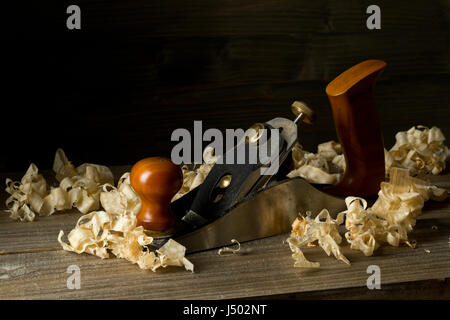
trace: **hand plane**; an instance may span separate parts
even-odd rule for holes
[[[300,213],[304,214],[308,211],[316,214],[326,207],[333,216],[346,208],[344,200],[345,196],[375,196],[378,192],[380,183],[385,179],[384,150],[380,126],[373,99],[373,89],[376,81],[386,66],[385,62],[378,60],[367,60],[350,68],[328,84],[326,91],[331,107],[337,134],[344,151],[346,169],[342,179],[335,185],[313,185],[300,178],[285,178],[291,166],[291,149],[298,140],[299,126],[301,122],[312,124],[316,117],[314,111],[304,103],[295,101],[291,108],[295,116],[293,120],[279,117],[251,126],[253,135],[241,142],[246,152],[250,146],[260,147],[276,146],[268,160],[249,161],[248,156],[241,164],[228,164],[237,157],[238,144],[225,152],[223,161],[214,165],[203,183],[174,202],[169,202],[182,185],[182,173],[180,168],[167,159],[157,157],[144,159],[136,163],[130,174],[131,185],[142,199],[142,208],[137,220],[154,239],[153,247],[158,248],[171,238],[185,246],[189,253],[229,245],[232,238],[243,242],[289,232],[293,221]],[[279,170],[274,174],[262,174],[275,159],[279,165]],[[280,134],[269,134],[275,130]]]

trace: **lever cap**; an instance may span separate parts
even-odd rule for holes
[[[170,204],[172,198],[182,186],[183,178],[181,168],[168,159],[159,157],[151,157],[138,161],[133,167],[130,173],[130,182],[133,188],[142,200],[142,206],[137,218],[137,225],[142,226],[147,230],[163,231],[171,228],[175,222],[175,217],[171,211]]]

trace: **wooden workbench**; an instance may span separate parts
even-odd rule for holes
[[[104,260],[87,254],[80,255],[62,250],[57,238],[59,231],[63,229],[66,235],[74,226],[81,213],[74,211],[56,214],[30,223],[22,223],[11,220],[6,212],[0,212],[0,299],[218,299],[241,298],[318,298],[336,299],[349,298],[450,298],[450,200],[440,203],[429,201],[409,238],[417,240],[417,248],[383,246],[371,257],[365,257],[361,252],[352,250],[345,246],[342,251],[351,262],[351,267],[327,255],[319,247],[305,248],[305,256],[312,261],[318,261],[322,264],[320,269],[308,269],[294,268],[290,249],[285,241],[287,234],[244,243],[239,254],[218,256],[216,249],[188,255],[188,259],[195,265],[195,272],[191,273],[179,267],[170,267],[154,272],[140,269],[126,260],[113,258]],[[379,265],[381,272],[381,290],[369,290],[365,284],[369,275],[366,271],[369,265]],[[71,265],[79,266],[81,274],[81,289],[67,289],[67,268]],[[450,189],[450,173],[431,178],[436,185]],[[113,168],[117,177],[130,167]],[[1,181],[6,177],[20,178],[20,174],[2,174]],[[7,194],[2,190],[1,203],[3,209]]]

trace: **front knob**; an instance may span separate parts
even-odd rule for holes
[[[130,181],[132,186],[142,201],[142,206],[137,218],[137,225],[142,226],[147,230],[162,231],[170,229],[175,224],[175,217],[170,207],[171,200],[181,187],[183,180],[182,170],[169,159],[158,157],[152,157],[141,160],[134,165],[130,173]]]

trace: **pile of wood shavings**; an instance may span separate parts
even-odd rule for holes
[[[59,182],[59,186],[49,188],[46,181],[42,175],[38,173],[38,168],[32,162],[21,181],[13,181],[10,179],[6,179],[6,192],[11,195],[6,201],[6,206],[11,218],[17,220],[24,222],[29,222],[34,220],[36,215],[43,216],[47,216],[59,211],[67,210],[73,208],[77,208],[80,212],[85,213],[99,209],[100,186],[106,183],[113,183],[113,175],[108,167],[92,164],[83,164],[76,168],[68,160],[62,149],[58,149],[56,153],[53,168],[56,178]]]
[[[396,133],[396,144],[387,152],[385,152],[385,161],[387,169],[394,166],[408,169],[411,175],[426,174],[432,174],[436,175],[445,170],[446,160],[449,155],[449,150],[444,144],[445,138],[441,130],[436,127],[429,128],[424,126],[417,126],[411,128],[407,131]]]
[[[328,211],[324,208],[313,220],[310,216],[309,212],[306,217],[301,216],[294,221],[291,234],[287,241],[293,254],[292,255],[295,261],[294,267],[319,268],[321,263],[315,262],[311,262],[306,259],[301,249],[305,245],[312,245],[316,240],[320,246],[329,256],[332,252],[336,259],[340,260],[347,264],[350,264],[349,260],[342,254],[339,245],[342,240],[342,238],[338,230],[338,226],[343,223],[344,214],[339,214],[336,220],[332,219]]]
[[[57,238],[64,250],[74,252],[79,254],[86,253],[103,258],[110,258],[110,254],[118,258],[123,258],[138,265],[141,269],[150,269],[154,271],[160,267],[175,266],[184,266],[186,270],[193,271],[194,266],[185,256],[186,248],[172,239],[155,252],[148,250],[147,245],[153,243],[153,238],[146,235],[143,227],[138,227],[136,217],[141,207],[141,200],[131,187],[128,172],[120,178],[117,187],[112,186],[114,179],[112,174],[108,167],[91,164],[84,164],[76,168],[70,163],[62,150],[58,148],[53,168],[60,185],[48,191],[45,179],[39,174],[36,166],[32,163],[20,182],[13,182],[9,179],[6,180],[7,190],[11,195],[6,202],[11,218],[21,221],[33,221],[37,213],[41,216],[68,209],[77,208],[80,212],[85,213],[78,221],[75,227],[67,236],[68,244],[61,239],[65,235],[61,230]],[[101,205],[104,210],[98,210]]]
[[[328,184],[334,184],[340,180],[345,170],[345,161],[342,148],[340,144],[332,141],[331,141],[318,145],[318,153],[316,154],[303,150],[300,144],[296,143],[292,150],[292,156],[294,165],[294,169],[287,176],[291,178],[299,176],[311,183]]]
[[[292,225],[292,231],[288,240],[295,262],[294,266],[318,268],[321,264],[307,261],[300,248],[310,241],[319,240],[319,244],[329,256],[332,251],[336,258],[345,262],[350,263],[340,252],[339,244],[341,240],[336,227],[343,222],[345,216],[345,226],[347,230],[345,236],[350,245],[350,249],[359,250],[369,257],[382,243],[387,243],[393,246],[398,246],[402,243],[412,246],[408,241],[408,234],[415,226],[417,217],[421,214],[424,203],[430,199],[437,201],[444,201],[448,195],[448,191],[429,184],[422,180],[411,177],[406,169],[396,168],[391,168],[390,175],[390,181],[382,183],[378,198],[372,207],[367,208],[367,201],[357,197],[346,197],[347,210],[339,213],[336,220],[331,219],[328,214],[325,223],[319,220],[325,215],[323,210],[315,220],[302,217],[297,218]],[[313,231],[320,236],[310,236]],[[326,225],[328,229],[323,229],[322,225]],[[321,232],[314,231],[322,227]]]

